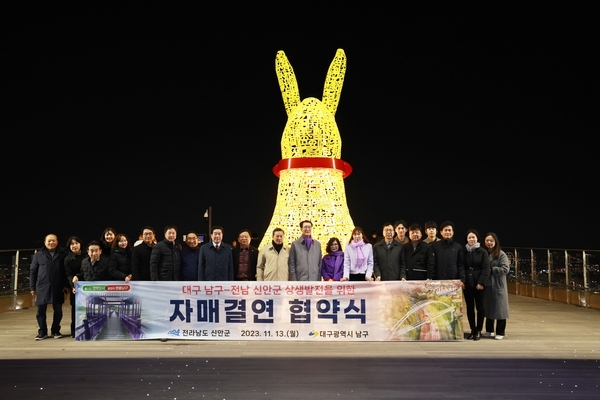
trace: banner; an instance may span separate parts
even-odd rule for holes
[[[76,288],[76,340],[137,340],[146,339],[261,340],[378,341],[446,341],[463,340],[463,299],[459,281],[311,282],[184,282],[180,281],[164,282],[141,281],[125,283],[111,282],[79,282]]]

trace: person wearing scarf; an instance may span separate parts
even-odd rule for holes
[[[480,236],[476,230],[470,228],[467,232],[466,239],[467,243],[462,250],[465,264],[466,279],[464,291],[464,296],[466,304],[468,321],[471,329],[468,339],[478,341],[481,337],[481,333],[483,326],[485,314],[484,305],[484,289],[488,282],[490,274],[490,263],[489,256],[486,250],[480,247]]]
[[[289,281],[321,281],[322,251],[320,242],[312,237],[312,221],[305,220],[300,223],[302,234],[300,238],[291,243],[288,260],[289,276]]]
[[[324,281],[340,281],[343,276],[344,270],[344,254],[339,239],[335,237],[331,237],[326,246],[326,253],[323,257],[321,269],[321,274]]]
[[[361,227],[355,227],[352,232],[351,238],[349,244],[346,248],[346,252],[344,256],[344,272],[342,281],[350,280],[351,281],[373,281],[373,252],[372,247],[363,231]]]

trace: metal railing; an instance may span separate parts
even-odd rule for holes
[[[502,249],[507,253],[510,263],[510,271],[508,277],[509,284],[513,284],[513,292],[517,294],[547,298],[551,300],[564,301],[559,297],[553,296],[554,290],[567,292],[570,298],[572,293],[582,300],[577,301],[565,300],[570,303],[577,303],[582,306],[598,308],[594,304],[600,304],[600,300],[589,301],[590,297],[600,298],[600,250],[587,250],[544,248],[506,247]],[[37,249],[16,249],[14,250],[0,250],[0,299],[13,298],[12,310],[17,309],[17,297],[29,294],[29,271],[32,258]],[[548,291],[547,297],[544,290]]]
[[[508,279],[518,283],[559,288],[575,291],[584,291],[596,294],[600,293],[600,251],[592,250],[557,249],[539,248],[526,248],[512,247],[503,249],[509,257],[511,270]]]
[[[15,250],[0,250],[0,299],[12,298],[12,302],[7,309],[15,310],[20,308],[17,302],[19,295],[28,295],[30,291],[29,287],[30,277],[30,266],[33,255],[37,249],[17,249]],[[5,307],[0,311],[4,311]]]

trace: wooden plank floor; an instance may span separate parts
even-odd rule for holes
[[[316,397],[346,399],[599,399],[600,393],[600,311],[540,299],[510,295],[511,315],[507,325],[507,337],[501,341],[489,339],[457,342],[338,342],[214,341],[124,341],[76,342],[70,338],[33,341],[37,331],[34,308],[0,313],[0,394],[5,399],[52,399],[56,398],[121,399],[307,399]],[[63,322],[63,333],[68,333],[70,309],[66,304]]]

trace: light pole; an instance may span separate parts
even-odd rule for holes
[[[204,217],[207,222],[208,222],[208,232],[210,238],[210,236],[212,225],[212,206],[209,206],[206,210],[204,214]]]

